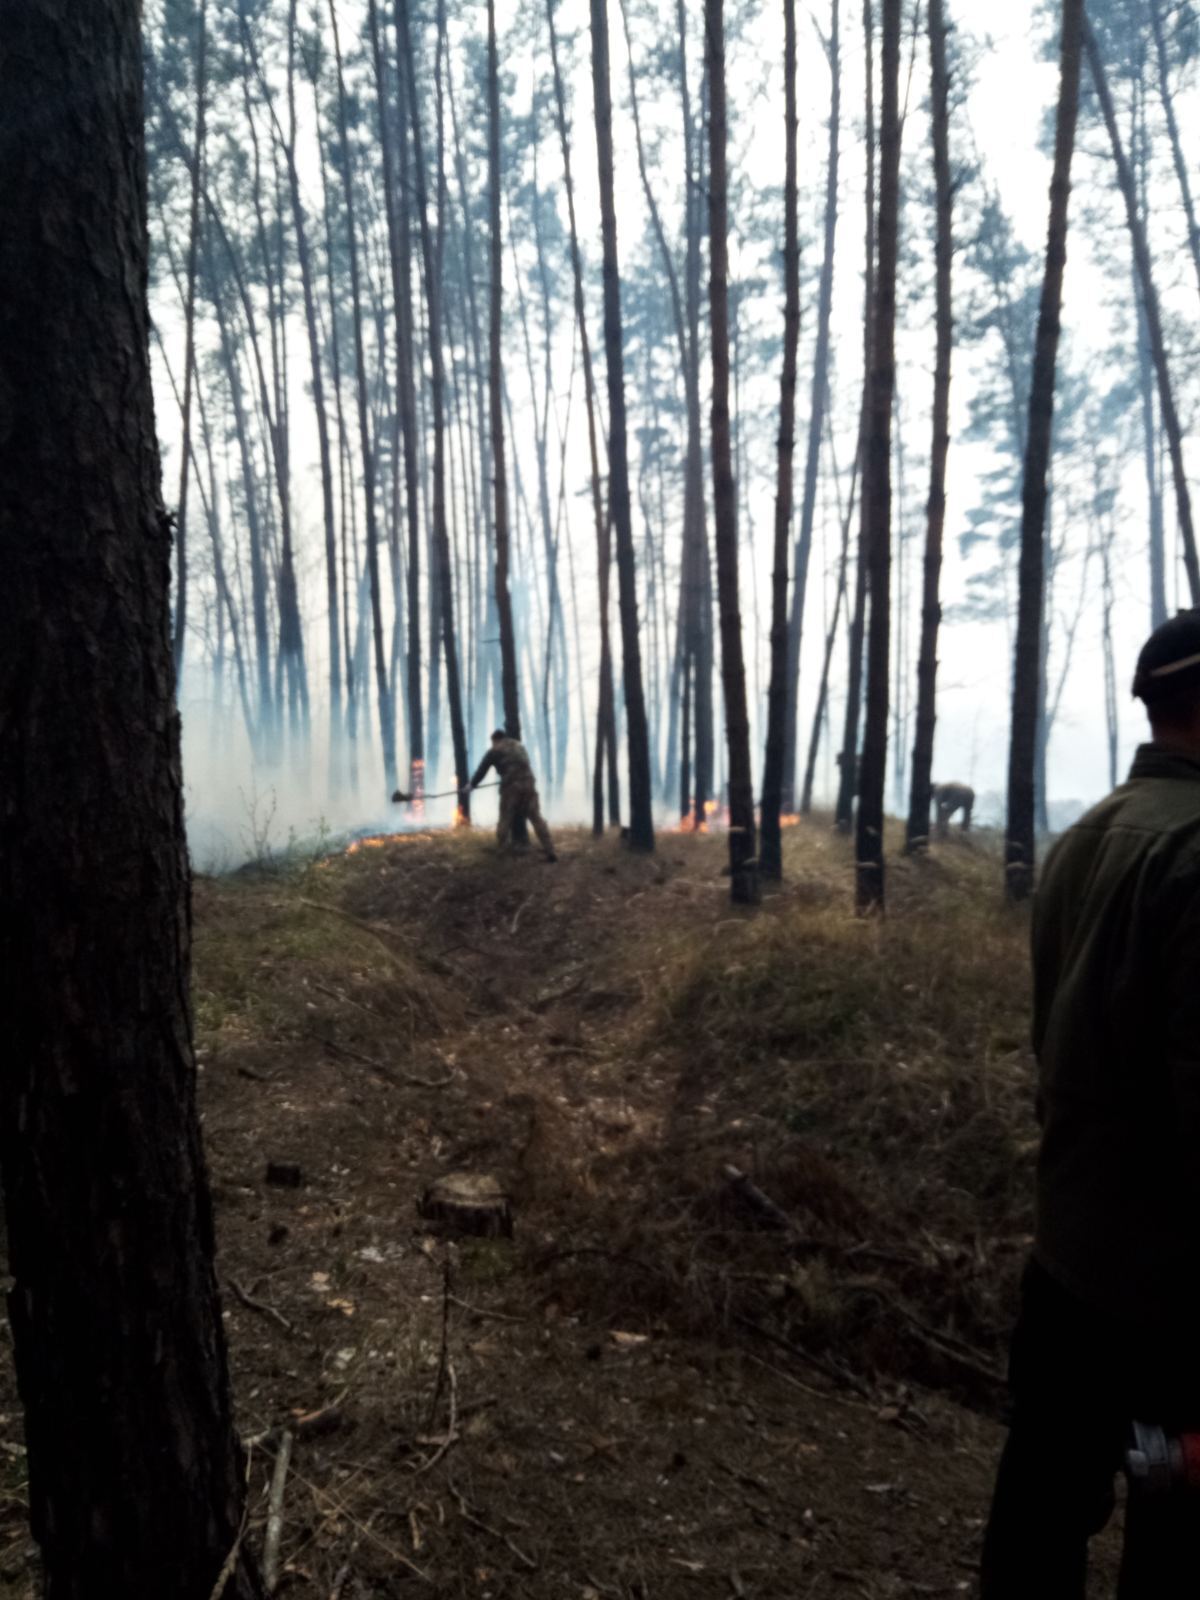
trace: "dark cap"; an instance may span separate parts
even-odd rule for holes
[[[1139,655],[1132,693],[1149,707],[1189,691],[1200,691],[1200,610],[1183,610],[1156,629],[1147,641]]]
[[[501,728],[498,728],[492,731],[491,737],[492,741],[507,739],[508,736],[505,730]]]

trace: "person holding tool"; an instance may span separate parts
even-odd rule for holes
[[[1187,611],[1157,628],[1140,653],[1133,689],[1150,716],[1151,741],[1138,750],[1128,781],[1060,838],[1046,859],[1033,914],[1034,1042],[1039,1072],[1040,1128],[1034,1250],[1025,1274],[1010,1363],[1012,1423],[999,1468],[981,1564],[982,1600],[1084,1600],[1088,1543],[1113,1513],[1115,1476],[1126,1465],[1130,1482],[1118,1600],[1174,1600],[1200,1592],[1200,989],[1200,611]]]
[[[500,807],[496,841],[502,849],[510,844],[515,822],[522,817],[533,828],[547,860],[554,863],[557,859],[550,832],[541,813],[537,788],[528,753],[520,742],[508,736],[502,728],[492,733],[491,745],[471,779],[470,789],[478,789],[489,771],[494,770],[500,779]]]

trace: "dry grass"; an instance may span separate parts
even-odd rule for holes
[[[608,1225],[626,1255],[643,1263],[624,1280],[629,1300],[686,1300],[696,1320],[751,1318],[804,1342],[834,1349],[857,1366],[948,1381],[991,1404],[996,1393],[919,1332],[918,1323],[963,1341],[995,1364],[1008,1325],[1014,1279],[1029,1239],[1034,1137],[1028,1028],[1027,917],[999,901],[1000,861],[993,842],[953,840],[925,860],[892,859],[887,918],[863,922],[849,914],[849,846],[817,826],[793,830],[787,841],[787,883],[757,915],[734,915],[722,900],[700,900],[681,919],[650,921],[612,959],[607,981],[642,997],[610,1046],[675,1078],[673,1100],[659,1143],[610,1164],[593,1187],[620,1197],[608,1211]],[[729,1161],[745,1169],[794,1221],[796,1237],[785,1245],[720,1195],[720,1172]],[[653,1202],[631,1210],[629,1189]]]

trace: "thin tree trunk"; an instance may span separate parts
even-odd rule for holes
[[[868,525],[864,482],[861,511],[855,587],[855,604],[850,623],[848,685],[842,745],[839,757],[839,782],[835,818],[838,831],[849,834],[853,826],[855,801],[859,791],[859,725],[862,696],[863,648],[865,635],[868,580]],[[863,0],[864,49],[865,53],[866,204],[863,389],[861,402],[858,447],[861,474],[865,477],[866,435],[871,397],[871,382],[875,276],[876,272],[875,171],[874,0]]]
[[[794,492],[795,409],[800,321],[800,262],[798,220],[798,189],[795,0],[784,0],[785,44],[785,232],[784,265],[785,291],[784,344],[774,531],[774,558],[772,584],[771,669],[768,697],[768,721],[762,790],[760,863],[763,876],[772,881],[782,881],[782,843],[780,819],[784,781],[784,757],[789,685],[788,569],[789,541]],[[833,0],[835,19],[839,0]]]
[[[285,150],[302,283],[311,369],[313,402],[317,425],[324,525],[329,669],[330,719],[330,771],[341,774],[342,690],[342,665],[339,632],[339,594],[337,560],[337,534],[334,505],[332,457],[311,253],[295,155],[297,124],[295,97],[295,0],[291,0],[288,33],[288,84],[289,130]]]
[[[187,522],[189,475],[191,460],[191,407],[195,368],[195,308],[200,222],[201,185],[205,154],[207,97],[207,0],[201,0],[197,21],[199,30],[196,69],[196,112],[187,261],[186,269],[184,386],[181,413],[181,449],[180,482],[175,526],[176,596],[173,660],[177,684],[181,680],[186,636],[188,587]]]
[[[140,7],[131,1],[81,7],[17,0],[5,7],[0,92],[5,128],[39,131],[5,143],[5,222],[0,234],[0,355],[6,394],[0,498],[0,793],[0,993],[6,1040],[0,1072],[0,1146],[11,1279],[7,1297],[16,1378],[25,1414],[30,1519],[49,1600],[107,1596],[207,1600],[230,1556],[229,1600],[256,1600],[264,1593],[242,1530],[246,1467],[236,1436],[215,1267],[212,1208],[200,1137],[190,1005],[190,893],[170,630],[170,530],[162,503],[148,345],[146,176]]]
[[[1057,358],[1066,256],[1071,167],[1078,114],[1083,38],[1086,25],[1083,0],[1064,0],[1055,153],[1046,259],[1030,393],[1024,479],[1018,605],[1008,783],[1005,886],[1008,900],[1021,902],[1032,893],[1035,861],[1035,772],[1044,595],[1044,539]]]
[[[1182,144],[1171,84],[1163,14],[1163,0],[1148,0],[1158,64],[1159,94],[1166,119],[1174,166],[1179,184],[1187,227],[1188,246],[1198,283],[1200,287],[1200,227]]]
[[[510,737],[521,738],[521,727],[515,634],[509,580],[510,560],[507,479],[503,410],[501,354],[503,290],[503,248],[501,228],[501,160],[499,70],[494,0],[488,0],[488,65],[491,250],[489,368],[492,456],[495,491],[495,591],[501,643],[501,675],[505,728]]]
[[[433,551],[437,567],[441,641],[445,658],[446,682],[457,783],[465,787],[458,803],[461,819],[470,822],[469,778],[470,762],[467,750],[455,618],[453,571],[447,517],[445,415],[445,382],[441,296],[445,215],[445,187],[442,58],[445,29],[444,0],[439,0],[437,11],[437,60],[434,79],[437,104],[437,169],[436,240],[428,216],[422,130],[416,87],[415,55],[406,0],[397,0],[401,53],[405,66],[413,147],[417,214],[421,238],[426,293],[434,441],[433,456]]]
[[[856,835],[856,908],[860,914],[883,910],[885,895],[884,868],[884,792],[887,760],[890,647],[891,434],[895,379],[895,334],[898,237],[900,129],[899,96],[902,0],[884,0],[882,14],[882,102],[880,132],[880,185],[869,414],[865,441],[863,495],[870,597],[870,619],[867,642],[867,694]]]
[[[610,503],[615,533],[622,643],[630,796],[630,844],[633,849],[652,851],[654,842],[647,721],[641,670],[635,561],[627,454],[627,432],[614,181],[611,85],[606,0],[591,0],[592,60],[602,223],[606,353],[610,423]]]
[[[844,514],[840,513],[841,541],[838,584],[835,594],[835,605],[826,635],[824,655],[799,806],[800,815],[809,816],[812,810],[815,775],[822,729],[827,720],[829,677],[841,609],[846,597],[848,583],[849,543],[856,502],[860,462],[856,453],[851,478],[849,500]],[[837,483],[838,475],[835,462],[834,478]],[[830,434],[830,447],[832,451],[832,438]]]
[[[795,544],[791,604],[789,622],[781,806],[787,813],[795,812],[795,786],[798,749],[798,692],[804,613],[815,515],[820,449],[829,390],[829,374],[839,186],[841,78],[838,0],[833,0],[831,32],[827,50],[832,83],[825,213],[825,243],[818,302],[818,322],[814,361],[804,488],[799,529]]]
[[[557,122],[562,150],[570,235],[576,325],[581,349],[585,385],[593,515],[597,547],[601,650],[595,756],[593,768],[593,835],[600,838],[604,830],[604,771],[606,750],[616,751],[615,706],[609,619],[609,589],[611,569],[610,529],[603,502],[595,380],[586,317],[582,260],[578,232],[565,97],[554,17],[555,0],[547,0],[547,15],[553,67]],[[616,793],[618,781],[615,765],[610,771],[610,788]],[[609,817],[615,825],[620,813]]]
[[[725,716],[729,769],[731,897],[734,903],[753,904],[760,900],[754,798],[738,584],[737,502],[731,451],[728,284],[728,244],[725,55],[723,0],[705,0],[710,106],[710,165],[709,184],[711,276],[710,295],[713,382],[712,429],[715,528]]]
[[[371,438],[363,328],[361,286],[355,201],[349,141],[347,106],[335,0],[328,0],[337,79],[338,126],[345,200],[355,346],[355,357],[363,480],[368,565],[379,715],[385,784],[389,794],[397,785],[395,728],[383,635],[378,546],[375,461]]]
[[[931,112],[936,203],[936,345],[930,487],[927,513],[921,635],[918,661],[916,723],[906,841],[908,851],[922,850],[928,843],[936,711],[937,646],[941,619],[940,582],[946,503],[946,476],[950,439],[949,409],[953,344],[953,187],[949,148],[949,77],[946,48],[948,27],[943,0],[928,0],[928,24],[931,60]]]
[[[1190,495],[1183,455],[1183,437],[1171,380],[1157,292],[1146,231],[1138,207],[1134,175],[1123,146],[1107,75],[1093,30],[1084,19],[1084,42],[1116,165],[1118,183],[1124,199],[1158,385],[1160,407],[1172,464],[1180,532],[1192,606],[1200,608],[1200,576]]]

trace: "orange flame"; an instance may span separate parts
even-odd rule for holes
[[[353,841],[346,848],[346,854],[351,855],[359,853],[365,849],[377,849],[383,847],[392,841],[404,837],[400,834],[382,834],[380,835],[363,837]]]
[[[425,814],[424,787],[425,762],[421,759],[411,762],[411,774],[410,778],[412,793],[412,798],[410,804],[410,815],[417,819],[423,818]]]

